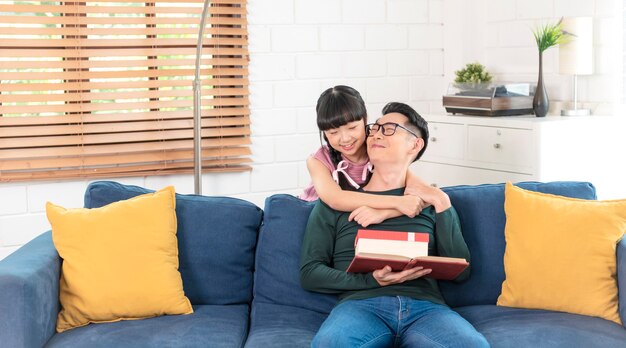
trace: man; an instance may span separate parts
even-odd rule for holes
[[[424,278],[431,270],[418,267],[394,273],[388,266],[367,274],[357,274],[345,272],[354,255],[354,241],[357,230],[361,227],[357,221],[374,212],[366,207],[350,214],[333,210],[319,200],[310,216],[302,247],[301,266],[301,284],[308,291],[338,294],[340,301],[320,328],[312,343],[312,347],[489,347],[486,339],[469,323],[446,305],[434,279]],[[427,122],[407,104],[389,103],[383,110],[383,117],[366,127],[369,158],[375,169],[369,182],[363,189],[369,193],[385,195],[403,195],[408,166],[420,157],[426,149],[428,135]],[[430,233],[429,254],[469,259],[469,252],[461,233],[458,217],[447,195],[439,189],[424,185],[417,192],[428,206],[415,218],[402,216],[371,225],[372,229]],[[469,268],[455,280],[461,281],[469,275]]]

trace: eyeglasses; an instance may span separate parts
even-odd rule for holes
[[[385,136],[390,136],[394,135],[398,127],[403,129],[418,138],[421,138],[416,133],[399,124],[391,122],[389,122],[381,125],[376,123],[367,124],[365,130],[368,137],[372,136],[380,130],[378,129],[382,129],[382,134]]]

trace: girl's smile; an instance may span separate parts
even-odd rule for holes
[[[326,130],[324,132],[328,141],[329,145],[338,151],[349,160],[356,163],[361,163],[367,159],[366,147],[364,145],[366,137],[365,132],[365,126],[363,120],[350,122],[337,128]]]

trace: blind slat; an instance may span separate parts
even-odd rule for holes
[[[106,36],[119,35],[125,35],[132,36],[143,35],[147,36],[152,35],[162,35],[187,34],[195,36],[198,34],[198,27],[172,27],[168,26],[164,27],[145,26],[139,27],[105,27],[100,28],[88,27],[70,27],[66,26],[48,27],[23,27],[13,26],[11,27],[0,27],[0,35],[26,35],[30,36],[37,35],[64,35],[68,36],[91,35],[102,35]],[[247,32],[245,28],[215,27],[207,27],[205,30],[205,35],[217,35],[246,36]]]
[[[69,80],[92,79],[104,79],[125,78],[129,79],[140,78],[177,77],[184,76],[194,76],[194,69],[145,69],[142,70],[106,71],[63,71],[46,73],[38,72],[20,72],[3,74],[3,80],[36,80],[40,79],[53,80],[64,79]],[[202,75],[217,75],[221,76],[244,75],[248,76],[247,68],[213,68],[209,69],[201,69]]]
[[[76,59],[86,58],[105,57],[150,56],[193,55],[195,58],[196,47],[164,48],[155,47],[157,48],[130,48],[120,49],[114,48],[81,50],[73,49],[4,49],[2,53],[2,57],[24,57],[29,58],[33,57],[42,58],[53,58]],[[247,48],[223,47],[216,48],[204,46],[202,52],[203,55],[224,56],[247,56]]]
[[[82,134],[117,133],[126,132],[132,132],[146,130],[190,129],[193,128],[194,119],[184,119],[180,120],[164,120],[129,122],[118,122],[91,124],[47,125],[28,127],[14,127],[10,133],[11,138],[21,137],[53,135]],[[208,118],[202,119],[202,128],[250,125],[249,117],[223,117],[221,118]],[[1,139],[3,134],[0,134]]]
[[[9,102],[47,102],[66,101],[64,102],[90,101],[99,100],[97,101],[109,100],[113,103],[117,103],[123,100],[136,99],[161,98],[182,97],[192,97],[193,93],[190,87],[186,89],[142,90],[134,91],[126,91],[102,93],[91,92],[91,93],[42,94],[26,95],[14,95],[0,94],[0,103]],[[214,88],[212,89],[206,89],[202,90],[202,96],[244,96],[248,94],[247,88]]]
[[[157,141],[171,139],[193,139],[193,129],[184,129],[182,130],[166,130],[154,131],[132,132],[116,134],[97,134],[75,135],[53,136],[27,137],[14,138],[8,139],[4,138],[0,138],[0,148],[21,148],[51,146],[62,146],[82,144],[96,144],[127,143],[145,141]],[[228,128],[203,128],[200,135],[204,138],[209,137],[246,136],[250,135],[249,127],[230,127]]]
[[[149,59],[146,57],[139,57],[138,59],[98,60],[75,60],[73,61],[67,60],[34,61],[30,60],[12,60],[0,61],[0,69],[15,69],[19,68],[42,69],[77,69],[100,68],[127,68],[150,67],[185,67],[194,66],[195,62],[195,57],[190,57],[187,59]],[[214,66],[248,66],[248,60],[237,58],[214,58],[210,59],[201,59],[201,66],[213,65]]]
[[[170,163],[166,166],[154,164],[117,167],[113,168],[109,167],[85,169],[75,169],[44,171],[16,172],[0,172],[0,182],[32,181],[37,180],[64,179],[91,178],[136,176],[182,174],[186,174],[193,173],[193,162],[180,162],[176,163]],[[243,164],[252,162],[246,158],[231,158],[219,160],[202,160],[203,172],[225,172],[248,171],[252,168]]]
[[[112,24],[123,25],[173,25],[178,24],[199,25],[199,19],[192,17],[113,17],[114,20],[108,17],[89,17],[77,16],[59,17],[37,16],[3,16],[2,21],[8,24],[39,24],[54,25],[58,24],[65,25],[108,25]],[[246,26],[246,19],[244,15],[236,17],[211,17],[211,23],[215,25],[227,25]]]
[[[103,1],[93,5],[87,2],[62,5],[46,5],[16,4],[8,5],[0,4],[0,12],[10,13],[11,12],[27,14],[22,16],[27,17],[32,13],[49,14],[62,14],[66,16],[90,14],[96,14],[109,15],[109,19],[112,14],[131,14],[135,16],[142,14],[171,14],[173,13],[186,15],[195,14],[197,18],[202,13],[202,3],[195,6],[111,6],[103,5],[107,1]],[[231,7],[213,6],[208,9],[209,15],[246,15],[245,9],[239,7]],[[144,5],[146,3],[137,3]]]
[[[58,158],[41,158],[35,159],[3,160],[0,164],[0,170],[5,171],[18,170],[27,167],[34,170],[64,167],[100,166],[115,163],[119,165],[133,164],[140,162],[153,162],[189,160],[193,159],[193,150],[183,150],[181,151],[158,151],[124,154],[97,156],[68,157]],[[236,148],[202,149],[202,157],[224,157],[243,156],[251,154],[249,148]]]
[[[7,106],[0,106],[0,114],[36,113],[69,112],[76,112],[80,113],[91,112],[99,112],[129,110],[141,110],[167,108],[181,108],[190,107],[190,100],[169,100],[167,101],[144,102],[104,103],[85,103],[75,104],[43,105]],[[229,98],[201,99],[201,106],[243,106],[248,104],[248,100],[245,96],[240,98]]]
[[[117,144],[94,145],[84,146],[80,145],[76,146],[63,146],[55,147],[53,153],[47,148],[0,149],[0,157],[4,159],[45,158],[55,157],[58,158],[64,157],[131,153],[154,151],[160,151],[193,149],[193,139],[187,139],[185,140],[174,140]],[[202,148],[215,148],[250,145],[250,139],[246,137],[229,137],[227,138],[208,138],[202,139],[201,144]]]
[[[193,117],[191,110],[178,110],[178,111],[146,112],[99,114],[82,114],[48,117],[30,116],[32,117],[0,117],[0,131],[5,129],[8,135],[9,130],[3,127],[41,125],[70,124],[83,123],[81,124],[93,123],[152,120],[183,119]],[[247,116],[251,114],[247,107],[232,107],[230,108],[222,108],[206,109],[202,110],[202,117],[241,116]]]
[[[116,47],[130,47],[134,48],[141,47],[157,47],[161,48],[186,46],[193,47],[197,42],[197,38],[177,38],[171,39],[149,38],[127,38],[121,37],[116,39],[101,39],[97,40],[85,38],[85,39],[78,38],[40,39],[30,39],[26,38],[12,39],[3,39],[0,45],[0,48],[16,48],[21,47],[36,48],[40,47],[45,48],[70,48],[79,46],[85,48]],[[230,45],[234,46],[247,45],[247,38],[207,38],[205,43],[209,46],[213,46],[222,45],[226,46]]]
[[[10,83],[0,84],[0,91],[5,92],[28,91],[38,92],[41,91],[69,91],[92,90],[115,89],[125,89],[152,88],[190,86],[192,81],[190,76],[183,76],[184,79],[166,79],[154,80],[126,81],[88,82],[50,83],[38,83],[24,84]],[[208,78],[202,79],[202,86],[203,90],[212,86],[219,86],[248,85],[247,79],[217,77],[215,78]]]

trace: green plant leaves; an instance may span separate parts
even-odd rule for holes
[[[561,44],[565,43],[571,39],[572,34],[569,33],[562,30],[562,18],[556,23],[550,24],[546,24],[537,28],[538,29],[533,30],[533,35],[537,44],[538,49],[540,53],[551,47]]]
[[[491,81],[492,77],[486,70],[485,66],[477,62],[466,64],[465,68],[455,71],[456,77],[454,82],[459,83],[476,83],[487,82]]]

